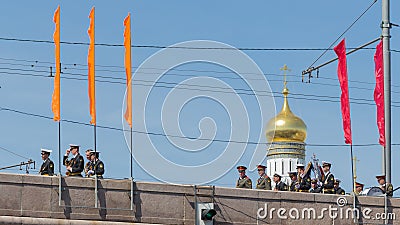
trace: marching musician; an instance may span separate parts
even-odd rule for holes
[[[290,171],[292,172],[288,172],[289,176],[291,180],[290,187],[289,186],[289,191],[294,192],[298,191],[297,190],[295,186],[297,182],[297,172],[295,171]]]
[[[277,191],[288,191],[288,187],[287,184],[281,181],[281,175],[280,175],[276,173],[275,173],[273,177],[274,183],[275,181],[275,186],[274,190]]]
[[[305,172],[304,165],[302,164],[297,164],[297,168],[296,166],[298,176],[296,185],[295,186],[298,192],[309,192],[309,190],[311,187],[311,180],[308,174],[306,173]]]
[[[236,183],[236,188],[243,188],[252,189],[252,182],[250,178],[245,174],[247,167],[243,166],[238,166],[237,169],[239,173],[239,178]]]
[[[344,195],[345,195],[345,193],[344,189],[343,189],[339,186],[341,182],[339,179],[335,179],[334,184],[334,188],[335,194]]]
[[[321,193],[321,189],[318,185],[318,180],[317,178],[313,178],[312,180],[311,178],[311,188],[309,192],[312,193]]]
[[[392,197],[393,195],[393,185],[391,183],[387,183],[385,179],[385,175],[378,175],[377,177],[376,175],[377,182],[378,182],[380,186],[379,187],[383,192],[383,193],[388,195],[386,196],[388,196]]]
[[[321,185],[323,193],[330,194],[334,194],[334,176],[330,171],[331,167],[331,163],[329,162],[323,162],[322,166],[323,172],[324,173],[321,180]]]
[[[75,176],[82,177],[82,175],[81,174],[84,168],[84,161],[83,157],[79,154],[79,145],[71,144],[70,143],[70,148],[66,150],[66,153],[63,158],[63,165],[66,166],[67,172],[66,171],[67,176]],[[69,161],[68,157],[71,152],[73,155],[72,159],[70,160]]]
[[[355,193],[355,195],[360,195],[363,190],[364,186],[364,184],[357,182],[355,182],[355,190],[356,188]]]
[[[85,164],[84,169],[85,177],[89,177],[88,175],[88,171],[91,170],[91,153],[92,149],[88,149],[85,151],[86,159],[89,161]]]
[[[54,174],[54,165],[53,161],[49,159],[50,154],[52,151],[53,150],[43,149],[42,147],[41,151],[41,155],[43,162],[40,169],[39,173],[42,175],[49,176],[53,176]]]
[[[99,154],[100,152],[92,150],[90,151],[91,163],[88,173],[88,177],[95,176],[96,176],[101,179],[103,178],[104,170],[104,164],[99,158]]]
[[[257,167],[260,178],[257,179],[256,189],[271,190],[271,180],[269,176],[265,173],[266,166],[260,165],[257,166]]]

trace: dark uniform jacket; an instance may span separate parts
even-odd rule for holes
[[[296,187],[297,179],[296,180],[292,181],[294,180],[291,181],[290,188],[289,190],[292,192],[296,192],[297,191]]]
[[[344,189],[340,188],[342,187],[337,187],[339,188],[335,189],[335,194],[344,195],[345,195],[345,193]]]
[[[315,189],[312,188],[308,191],[311,193],[321,193],[321,188],[320,187],[316,187]]]
[[[240,176],[239,179],[237,180],[236,187],[237,188],[243,188],[252,189],[252,182],[250,178],[246,176],[242,178]]]
[[[332,173],[330,172],[328,172],[325,176],[324,174],[322,181],[321,179],[323,191],[324,193],[333,194],[335,193],[334,188],[334,177]]]
[[[257,182],[256,189],[271,190],[271,181],[270,177],[268,177],[265,173],[264,175],[259,178],[258,178]]]
[[[275,190],[282,191],[288,191],[288,187],[285,183],[280,181],[279,183],[276,183]]]
[[[88,177],[94,176],[96,174],[99,178],[103,178],[103,175],[105,171],[104,168],[104,163],[100,160],[95,161],[97,162],[90,162],[89,170],[92,170],[96,173],[94,174],[89,174]]]
[[[66,166],[71,166],[71,170],[68,175],[71,176],[82,176],[81,173],[83,171],[84,167],[84,160],[82,156],[78,153],[78,155],[70,160],[68,160],[68,156],[64,156],[63,161],[63,165]]]
[[[39,172],[41,175],[45,175],[52,176],[54,175],[54,164],[48,157],[42,164]]]
[[[298,192],[308,192],[311,187],[311,180],[309,176],[305,174],[304,177],[299,176],[298,185],[299,183],[298,188]]]

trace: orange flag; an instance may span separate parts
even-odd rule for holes
[[[90,111],[91,119],[90,124],[96,125],[96,117],[95,96],[95,44],[95,32],[94,25],[95,13],[94,6],[91,10],[89,17],[90,19],[90,25],[88,30],[88,34],[90,39],[90,43],[88,53],[88,87],[89,95],[90,107]]]
[[[53,116],[54,121],[59,121],[60,119],[60,7],[59,5],[54,14],[54,16],[53,20],[55,24],[55,30],[53,36],[54,41],[55,45],[55,57],[56,71],[54,81],[54,88],[52,98],[52,110],[54,114],[54,118]]]
[[[131,78],[131,27],[130,12],[127,17],[124,20],[124,24],[125,28],[124,33],[124,38],[125,58],[125,66],[127,82],[127,104],[125,113],[124,117],[127,122],[130,126],[132,129],[132,99]]]

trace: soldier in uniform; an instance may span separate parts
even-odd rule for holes
[[[314,178],[312,179],[311,180],[311,189],[308,191],[311,193],[321,193],[321,189],[318,185],[318,179]]]
[[[364,184],[357,182],[355,182],[355,187],[356,185],[355,189],[356,187],[355,194],[356,195],[360,195],[363,190],[364,186]]]
[[[92,166],[91,159],[91,153],[92,149],[88,149],[85,151],[86,159],[89,161],[85,164],[84,169],[85,177],[89,177],[88,172],[90,169],[91,171],[91,164]]]
[[[260,165],[257,166],[257,167],[260,178],[257,179],[257,182],[256,189],[271,190],[271,180],[269,176],[265,173],[266,166]]]
[[[387,183],[385,180],[385,175],[380,175],[376,176],[376,178],[380,186],[379,186],[381,190],[382,190],[384,194],[388,194],[386,195],[392,197],[393,195],[393,185],[391,183]]]
[[[275,186],[274,190],[277,191],[288,191],[288,185],[281,181],[281,175],[280,175],[276,173],[275,173],[273,177],[273,179],[276,185]]]
[[[79,145],[71,144],[70,143],[70,148],[66,150],[66,153],[63,158],[63,165],[66,166],[67,172],[66,171],[67,176],[78,176],[82,177],[82,175],[81,174],[84,168],[84,161],[83,157],[79,154]],[[68,157],[71,152],[73,155],[72,159],[70,160],[69,161]]]
[[[334,177],[332,173],[330,171],[331,167],[331,163],[327,162],[323,162],[322,167],[324,173],[321,180],[322,185],[321,185],[323,193],[329,194],[333,194],[335,193],[334,188]]]
[[[54,174],[54,164],[50,159],[49,157],[52,150],[45,149],[41,149],[41,155],[43,162],[40,169],[39,174],[47,176],[53,176]]]
[[[295,171],[290,171],[292,172],[288,172],[289,176],[291,180],[291,181],[289,189],[292,192],[296,192],[297,190],[295,186],[297,182],[297,172]]]
[[[103,178],[103,175],[105,171],[104,168],[104,164],[99,158],[99,154],[100,152],[92,150],[90,152],[91,162],[90,169],[88,172],[88,177],[95,176],[96,176],[101,179]]]
[[[296,184],[295,187],[296,188],[298,192],[309,192],[309,190],[311,187],[311,180],[308,174],[305,174],[304,165],[302,164],[297,164],[297,167],[296,167],[298,175],[298,179]]]
[[[243,188],[252,189],[252,182],[250,178],[245,174],[245,172],[247,168],[244,166],[239,166],[237,167],[239,174],[239,178],[236,183],[236,188]]]
[[[339,179],[335,179],[334,184],[334,188],[335,194],[344,195],[345,195],[345,193],[344,189],[343,189],[339,186],[341,182]]]

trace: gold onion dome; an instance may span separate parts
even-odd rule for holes
[[[266,131],[266,135],[268,142],[304,142],[306,138],[307,134],[307,129],[306,125],[302,119],[293,114],[290,108],[288,103],[287,96],[289,94],[289,90],[285,87],[282,93],[283,93],[284,97],[284,101],[281,112],[275,117],[270,120],[267,124]]]

